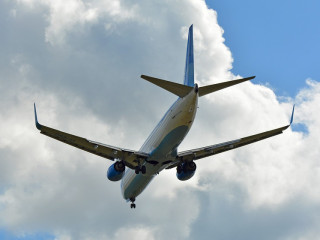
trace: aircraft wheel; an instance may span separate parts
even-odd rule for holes
[[[140,167],[138,166],[136,167],[135,168],[135,173],[138,174],[139,174],[140,170]]]
[[[142,174],[145,174],[146,172],[146,166],[142,166],[141,169]]]

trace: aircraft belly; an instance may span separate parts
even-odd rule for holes
[[[156,128],[149,137],[145,143],[139,151],[148,152],[153,156],[153,152],[159,152],[158,148],[161,144],[161,152],[168,150],[164,155],[170,152],[179,145],[186,135],[191,127],[196,113],[197,103],[197,95],[187,101],[180,100],[175,103],[160,122]],[[165,139],[166,141],[170,140],[171,147],[170,149],[169,144],[165,144]],[[173,137],[177,137],[176,139]]]
[[[146,161],[141,163],[141,164],[146,166],[146,174],[135,174],[135,171],[131,169],[127,170],[122,180],[121,187],[124,199],[136,198],[147,186],[158,173],[170,164],[170,162],[175,160],[177,152],[177,148],[187,134],[193,122],[197,108],[197,94],[192,91],[189,95],[182,99],[178,99],[165,115],[140,149],[140,151],[150,153],[150,157]]]
[[[136,197],[144,190],[154,177],[154,175],[148,175],[138,174],[137,176],[133,170],[127,170],[129,171],[125,174],[128,175],[126,180],[125,178],[121,186],[123,198],[127,200],[131,198],[135,198]]]
[[[177,127],[167,134],[155,149],[151,152],[150,157],[151,158],[157,158],[157,159],[165,157],[166,158],[171,156],[167,156],[168,152],[169,153],[179,145],[189,130],[188,126],[182,125],[184,126],[181,126]],[[176,156],[172,156],[170,157],[174,157]]]

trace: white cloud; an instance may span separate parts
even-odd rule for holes
[[[133,5],[124,8],[122,1],[118,0],[87,1],[75,0],[58,0],[54,1],[46,0],[20,0],[16,2],[32,8],[36,6],[41,6],[45,8],[47,12],[47,16],[48,26],[46,27],[45,36],[46,41],[53,45],[60,45],[64,43],[67,35],[73,32],[82,31],[85,25],[91,25],[97,23],[99,17],[102,21],[106,21],[109,17],[111,22],[121,22],[129,20],[133,20],[138,17],[135,12],[135,6]]]
[[[216,12],[207,8],[204,1],[141,2],[135,3],[128,1],[38,1],[32,0],[0,4],[1,9],[7,10],[7,15],[0,15],[1,19],[7,16],[8,30],[5,38],[0,39],[0,46],[4,61],[1,61],[0,130],[0,227],[18,233],[47,232],[55,235],[57,239],[120,239],[128,235],[143,239],[191,239],[198,238],[235,239],[256,239],[263,234],[265,239],[314,239],[320,236],[318,218],[316,214],[320,207],[320,193],[316,186],[320,179],[319,150],[317,145],[319,129],[318,105],[320,93],[319,81],[307,80],[307,87],[301,90],[297,96],[287,102],[278,102],[279,98],[270,88],[252,83],[246,83],[200,99],[198,115],[192,130],[181,146],[181,150],[226,141],[288,124],[292,103],[296,103],[295,121],[306,125],[309,133],[293,132],[289,129],[282,135],[233,151],[225,153],[197,162],[198,169],[194,178],[186,182],[181,182],[176,179],[174,170],[162,172],[137,200],[137,208],[133,212],[121,197],[119,184],[107,181],[105,174],[110,162],[63,144],[39,134],[34,125],[33,102],[37,102],[40,123],[105,143],[134,149],[138,149],[162,115],[175,99],[172,95],[138,78],[140,74],[148,74],[174,81],[182,82],[186,41],[186,31],[190,24],[194,23],[196,78],[201,85],[237,78],[230,72],[233,61],[230,50],[225,46],[222,28],[218,25]]]

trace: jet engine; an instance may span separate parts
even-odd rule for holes
[[[179,180],[184,181],[189,179],[195,174],[196,168],[196,164],[192,161],[190,162],[185,162],[181,164],[177,167],[177,171],[176,175]]]
[[[123,177],[125,169],[125,165],[124,162],[120,161],[117,161],[108,168],[107,174],[107,178],[111,181],[119,181]]]

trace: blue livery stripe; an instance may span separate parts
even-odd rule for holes
[[[188,132],[189,130],[188,126],[183,125],[174,129],[169,133],[166,135],[157,148],[153,150],[153,151],[150,155],[150,157],[165,157],[167,153],[171,151],[176,149],[177,147],[182,141]],[[173,152],[176,153],[176,151]],[[174,156],[172,157],[177,157],[175,156]]]

